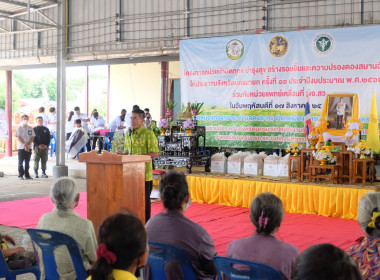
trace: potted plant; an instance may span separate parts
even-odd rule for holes
[[[194,131],[195,127],[195,126],[192,120],[187,120],[183,123],[183,127],[187,134],[187,136],[190,136],[193,129]]]
[[[202,101],[202,103],[194,102],[196,103],[192,103],[190,106],[193,113],[193,119],[195,119],[197,115],[202,113],[201,108],[202,108],[204,104]]]
[[[287,149],[286,147],[286,152],[289,153],[289,152],[294,154],[296,157],[300,151],[303,147],[303,146],[299,144],[297,140],[292,140],[288,145]]]
[[[360,155],[360,159],[364,159],[367,157],[364,155],[369,154],[370,154],[370,149],[366,143],[366,141],[365,140],[361,140],[357,146],[353,148],[347,149],[353,151],[355,154]]]
[[[163,135],[164,137],[166,130],[167,130],[169,126],[169,122],[165,119],[161,119],[161,121],[159,123],[158,128],[160,129],[162,137]]]
[[[333,165],[336,164],[336,157],[331,153],[329,149],[322,148],[316,151],[313,151],[313,157],[320,162],[320,165],[325,165],[327,162],[329,165]]]

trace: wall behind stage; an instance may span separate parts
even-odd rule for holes
[[[120,114],[121,109],[125,108],[129,113],[132,109],[132,105],[138,104],[142,109],[149,107],[153,119],[159,121],[160,115],[161,89],[161,65],[158,61],[153,63],[126,64],[118,65],[111,65],[110,84],[110,121]],[[179,62],[169,62],[169,68],[170,76],[179,77],[180,69]]]

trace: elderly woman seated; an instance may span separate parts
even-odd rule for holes
[[[191,202],[185,175],[177,172],[172,172],[161,180],[159,186],[160,196],[167,211],[156,215],[149,220],[146,226],[149,241],[167,244],[183,249],[189,254],[195,273],[197,279],[215,279],[217,272],[212,258],[217,254],[212,239],[205,229],[184,216],[185,211]],[[184,279],[181,270],[176,263],[165,265],[167,279]],[[151,279],[151,274],[147,266],[144,275],[144,279]]]
[[[96,254],[97,242],[94,229],[92,222],[79,216],[73,209],[78,205],[79,197],[79,192],[78,188],[73,180],[67,177],[58,179],[52,186],[51,191],[51,198],[55,205],[55,208],[52,212],[44,214],[40,219],[37,228],[40,229],[56,231],[69,235],[77,242],[85,268],[89,270],[91,266],[96,260]],[[60,279],[75,279],[76,275],[74,267],[72,263],[71,258],[67,249],[63,247],[60,247],[55,250],[55,257],[57,265],[57,269]],[[41,264],[41,279],[44,279],[44,273],[43,264]]]
[[[256,229],[255,233],[249,237],[235,240],[228,245],[226,256],[232,258],[254,262],[267,265],[274,268],[280,272],[284,279],[291,279],[295,265],[296,259],[299,254],[299,249],[293,245],[287,243],[276,238],[275,233],[279,230],[284,214],[283,206],[281,200],[272,193],[267,192],[257,195],[251,203],[250,212],[250,217],[252,222]]]
[[[347,252],[355,261],[364,279],[380,279],[380,192],[369,192],[363,196],[359,204],[358,211],[358,222],[367,235],[360,244],[354,246],[348,249]]]
[[[314,245],[308,248],[298,257],[295,272],[295,276],[294,280],[319,280],[323,279],[334,280],[361,280],[362,278],[359,271],[354,262],[344,251],[332,245],[332,244],[325,243]],[[378,279],[377,277],[372,279]]]

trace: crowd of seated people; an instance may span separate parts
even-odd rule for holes
[[[115,214],[107,218],[100,227],[97,242],[93,225],[89,220],[81,218],[72,210],[77,206],[79,199],[79,191],[73,180],[68,178],[61,178],[54,183],[51,189],[51,198],[57,207],[51,212],[43,215],[38,224],[38,228],[57,231],[68,234],[75,239],[82,254],[82,259],[90,279],[96,280],[105,279],[137,279],[134,274],[144,266],[144,279],[152,279],[152,274],[147,260],[149,252],[148,241],[168,244],[183,249],[189,256],[197,279],[217,279],[217,270],[212,259],[217,255],[212,238],[203,227],[183,216],[191,201],[185,174],[170,171],[160,182],[159,189],[165,212],[157,214],[148,221],[145,228],[140,220],[132,214]],[[344,251],[330,244],[319,244],[308,247],[301,255],[298,248],[276,238],[276,233],[280,227],[284,213],[281,200],[272,193],[263,193],[256,196],[251,203],[250,216],[256,232],[248,237],[235,240],[228,245],[226,256],[231,258],[244,260],[267,265],[278,271],[284,279],[306,280],[335,279],[380,279],[379,263],[380,231],[380,192],[369,192],[360,201],[358,212],[358,221],[367,235],[361,243]],[[57,249],[56,253],[57,269],[60,279],[75,279],[75,271],[67,251]],[[185,279],[178,262],[168,262],[165,267],[167,279]],[[43,262],[40,261],[41,272],[43,277]]]

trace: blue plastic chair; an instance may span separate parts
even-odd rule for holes
[[[217,256],[214,259],[214,263],[217,269],[218,273],[218,279],[222,280],[222,274],[227,276],[231,280],[251,279],[270,280],[282,280],[282,276],[279,271],[269,266],[252,262],[229,258]],[[239,269],[232,267],[236,264],[242,265],[242,269]]]
[[[57,270],[57,267],[54,255],[54,250],[58,247],[63,245],[67,247],[68,251],[69,251],[73,262],[78,280],[85,280],[87,276],[86,272],[80,252],[76,242],[73,238],[65,234],[58,232],[45,230],[35,229],[26,229],[31,238],[34,243],[38,245],[42,252],[42,256],[45,270],[45,280],[58,280],[59,278]],[[38,257],[36,250],[35,252],[37,259]]]
[[[29,268],[13,270],[10,270],[1,251],[0,252],[0,278],[4,278],[7,280],[16,280],[16,276],[28,273],[33,273],[35,276],[37,280],[39,280],[40,276],[40,272],[37,264]]]
[[[54,155],[53,154],[53,152],[55,156],[56,154],[56,146],[57,140],[56,142],[56,137],[55,133],[50,134],[52,135],[52,138],[50,142],[50,156]]]
[[[104,142],[103,149],[109,151],[110,151],[110,150],[112,143],[115,132],[107,132],[106,135]]]
[[[190,257],[187,252],[177,247],[165,244],[153,242],[148,242],[150,247],[148,261],[150,268],[153,280],[167,280],[164,269],[164,266],[167,262],[175,260],[179,262],[185,277],[188,280],[196,279],[193,267],[191,261]]]

